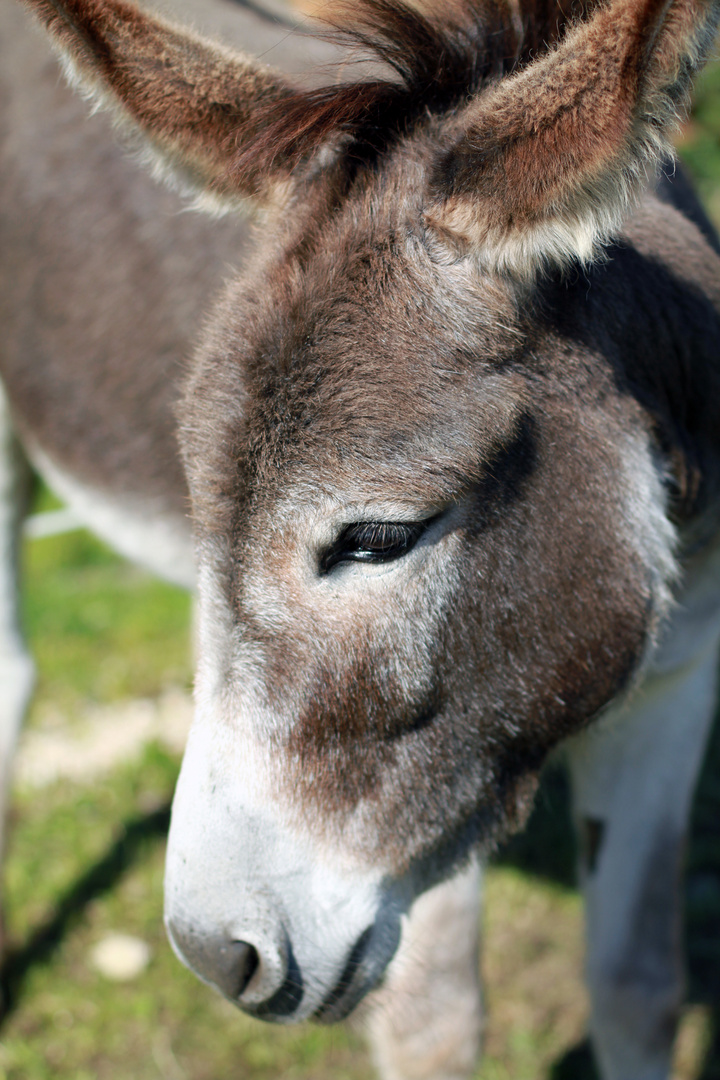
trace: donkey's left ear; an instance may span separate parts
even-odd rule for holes
[[[304,108],[301,92],[289,85],[282,75],[249,56],[231,50],[146,13],[124,0],[23,0],[51,35],[71,80],[97,104],[113,113],[120,124],[140,134],[155,166],[188,189],[214,197],[215,204],[226,205],[239,197],[265,199],[280,185],[286,185],[296,168],[315,148],[312,131],[303,130],[286,153],[269,144],[268,118],[291,117]]]
[[[519,277],[531,277],[543,267],[590,260],[604,242],[616,235],[625,215],[659,161],[672,153],[670,140],[691,79],[712,46],[720,12],[719,0],[610,0],[583,22],[573,27],[554,50],[477,96],[460,116],[461,136],[435,165],[425,221],[442,245],[443,237],[455,248],[469,246],[486,265]]]

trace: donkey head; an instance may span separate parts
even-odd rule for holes
[[[438,21],[386,0],[370,0],[358,15],[357,37],[393,69],[388,78],[309,91],[293,88],[278,74],[114,0],[28,0],[58,41],[72,74],[142,136],[163,169],[217,205],[252,199],[264,207],[261,245],[218,303],[195,359],[181,410],[181,445],[191,489],[198,550],[200,617],[197,711],[175,799],[166,878],[168,927],[177,952],[198,974],[251,1012],[270,1019],[339,1018],[378,980],[398,944],[402,916],[416,896],[524,817],[541,761],[556,742],[581,727],[627,687],[647,651],[668,601],[673,539],[648,418],[591,346],[568,345],[542,304],[543,276],[593,257],[618,226],[661,154],[681,95],[712,38],[717,11],[701,0],[617,0],[579,12],[571,25],[553,3],[519,11],[510,3],[472,4]]]

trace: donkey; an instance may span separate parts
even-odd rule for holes
[[[711,228],[681,176],[669,169],[673,125],[716,31],[720,8],[713,0],[592,0],[566,12],[556,0],[462,0],[424,15],[396,0],[365,0],[355,8],[353,38],[375,57],[375,69],[358,80],[297,86],[286,73],[117,0],[24,0],[53,39],[69,78],[112,115],[156,169],[209,210],[235,213],[231,226],[178,215],[118,158],[97,118],[86,129],[6,0],[1,77],[15,87],[2,145],[6,216],[2,218],[3,536],[3,759],[6,763],[32,680],[13,605],[13,557],[26,454],[62,495],[122,550],[189,584],[194,578],[184,500],[189,491],[199,601],[196,712],[175,796],[166,867],[166,926],[179,959],[248,1013],[274,1022],[341,1020],[365,1000],[379,1073],[388,1080],[460,1080],[474,1073],[483,1023],[477,961],[480,859],[527,817],[543,760],[561,743],[570,765],[587,909],[591,1034],[604,1080],[666,1078],[683,993],[679,882],[691,795],[715,701],[720,630],[720,252]],[[215,301],[185,373],[179,366],[222,263],[243,259]],[[331,48],[297,34],[283,45],[326,60]],[[243,216],[250,203],[260,215],[253,241]]]

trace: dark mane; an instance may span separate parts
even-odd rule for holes
[[[484,84],[518,70],[554,44],[570,24],[585,16],[597,0],[520,0],[517,6],[510,0],[460,0],[456,3],[442,3],[443,14],[428,16],[400,0],[354,0],[326,35],[379,62],[389,71],[386,78],[348,82],[309,90],[297,89],[284,99],[268,101],[262,116],[254,115],[254,131],[235,158],[235,175],[256,174],[281,164],[291,169],[335,135],[345,137],[347,162],[371,161],[424,114],[448,112],[477,92]]]

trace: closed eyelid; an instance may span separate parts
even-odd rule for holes
[[[325,550],[320,559],[319,569],[321,574],[326,574],[336,565],[343,562],[382,562],[391,561],[406,554],[412,549],[433,519],[419,522],[357,522],[351,523],[343,528],[334,543]]]

